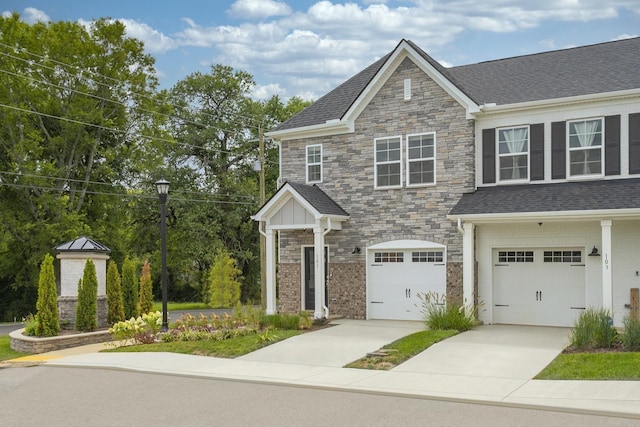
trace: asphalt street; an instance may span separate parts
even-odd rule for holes
[[[481,405],[422,399],[272,385],[109,370],[37,366],[0,369],[0,408],[3,426],[48,426],[55,427],[132,425],[141,426],[355,426],[456,426],[465,425],[501,427],[528,426],[637,426],[637,420],[499,406]]]

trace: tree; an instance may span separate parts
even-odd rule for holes
[[[240,300],[241,274],[241,270],[237,268],[236,260],[231,257],[228,251],[221,249],[216,254],[209,276],[209,285],[210,297],[209,304],[213,307],[233,307]]]
[[[58,314],[57,299],[57,294],[53,262],[53,258],[50,254],[46,254],[41,265],[38,287],[38,292],[36,322],[36,335],[41,336],[57,336],[60,330]]]
[[[0,33],[2,37],[0,75],[0,229],[0,310],[4,318],[33,310],[38,264],[48,249],[63,241],[86,233],[112,247],[114,242],[128,242],[128,229],[119,225],[125,223],[130,198],[126,191],[143,180],[162,160],[168,136],[163,125],[167,109],[163,93],[156,93],[157,84],[153,57],[145,54],[142,42],[127,37],[123,23],[105,19],[94,21],[86,26],[76,22],[24,23],[18,14],[0,17]]]
[[[87,259],[83,273],[83,277],[79,280],[78,289],[78,297],[76,309],[76,315],[75,328],[80,331],[94,331],[97,327],[97,292],[98,284],[95,265],[91,259]]]
[[[142,271],[139,283],[139,299],[138,308],[139,314],[145,314],[151,312],[153,305],[152,282],[151,278],[150,265],[149,261],[145,261],[145,262],[142,268]]]
[[[128,319],[139,316],[138,307],[138,281],[136,275],[136,263],[127,256],[125,259],[122,270],[123,305],[125,318]]]
[[[108,304],[107,321],[110,325],[114,324],[125,319],[124,313],[123,298],[121,283],[121,277],[116,262],[110,259],[107,271],[106,282],[107,304]]]

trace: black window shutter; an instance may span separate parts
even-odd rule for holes
[[[544,123],[536,124],[530,125],[530,168],[531,166],[530,177],[531,180],[544,180]]]
[[[629,114],[629,174],[640,174],[640,113]]]
[[[566,122],[553,122],[551,125],[552,153],[552,179],[562,179],[566,178]]]
[[[495,131],[495,129],[484,129],[482,132],[482,158],[483,164],[482,168],[483,178],[483,183],[496,183],[496,178],[495,174],[496,166]]]
[[[605,175],[620,175],[621,171],[620,152],[620,115],[613,116],[609,116],[605,117]]]

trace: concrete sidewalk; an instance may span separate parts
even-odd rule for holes
[[[530,379],[561,351],[567,340],[568,329],[504,326],[483,326],[439,343],[391,371],[377,371],[341,368],[345,364],[402,336],[423,328],[419,322],[390,322],[341,320],[333,327],[299,336],[297,341],[287,340],[237,359],[225,359],[168,353],[96,353],[102,344],[43,355],[47,365],[115,369],[152,373],[309,387],[491,404],[640,418],[640,381],[543,381]]]

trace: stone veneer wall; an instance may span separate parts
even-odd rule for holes
[[[58,301],[59,318],[64,329],[75,329],[76,311],[78,296],[59,296]],[[108,326],[107,321],[107,312],[108,310],[107,295],[101,295],[97,297],[97,322],[98,328],[100,328]]]
[[[334,263],[329,265],[330,276],[328,282],[328,306],[331,315],[341,315],[348,318],[359,319],[366,319],[366,263]]]
[[[38,354],[68,348],[97,343],[106,342],[112,340],[110,335],[107,330],[100,331],[67,335],[63,335],[51,337],[32,337],[23,335],[24,328],[10,332],[10,346],[13,350],[24,353],[33,353]]]
[[[302,310],[301,303],[301,294],[302,290],[301,283],[301,267],[300,263],[279,263],[278,268],[278,311],[285,313],[296,313]]]
[[[372,244],[401,239],[411,239],[432,241],[446,246],[448,270],[447,289],[451,299],[462,298],[462,235],[458,232],[456,223],[445,217],[463,194],[474,190],[475,165],[474,122],[466,118],[466,111],[436,83],[432,80],[409,59],[405,58],[368,103],[355,122],[355,132],[347,134],[286,141],[281,142],[282,164],[282,179],[305,183],[305,150],[307,145],[323,144],[323,182],[317,185],[345,209],[350,215],[350,219],[342,224],[342,230],[331,231],[325,238],[329,251],[329,264],[361,264],[361,274],[366,275],[366,248]],[[436,132],[436,185],[393,189],[374,189],[374,138],[402,135],[403,174],[406,173],[406,135],[429,132]],[[350,317],[364,316],[366,304],[364,287],[365,279],[350,279],[330,292],[330,301],[335,298],[337,306],[333,313],[343,309]],[[301,245],[313,245],[313,230],[301,231],[281,231],[279,243],[280,264],[301,264]],[[288,302],[288,295],[293,295],[288,283],[281,283],[280,304],[287,307],[293,304],[300,305],[300,276],[298,271],[295,300]],[[412,98],[408,101],[403,100],[404,82],[408,77],[412,82]],[[361,248],[361,254],[351,254],[355,245]],[[357,298],[355,302],[346,302],[350,298]]]

